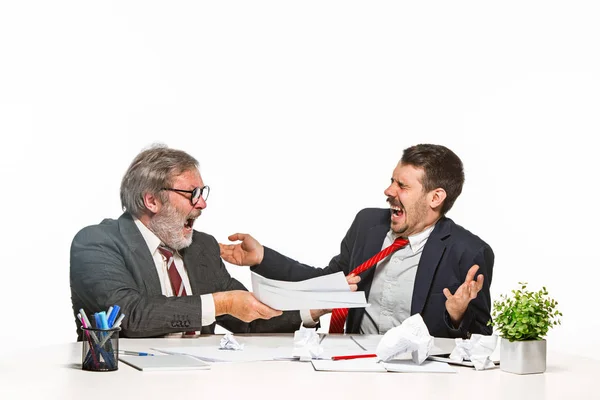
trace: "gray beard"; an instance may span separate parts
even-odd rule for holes
[[[175,250],[180,250],[187,247],[191,244],[193,235],[185,236],[180,232],[185,222],[185,218],[187,215],[182,218],[175,208],[168,203],[166,203],[161,211],[150,220],[148,228],[167,246]]]

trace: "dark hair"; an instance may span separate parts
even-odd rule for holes
[[[120,191],[121,203],[124,210],[139,218],[145,210],[144,194],[151,193],[159,197],[164,204],[168,201],[168,196],[162,193],[162,188],[170,187],[175,176],[198,167],[197,160],[183,151],[169,148],[161,144],[154,144],[149,148],[139,153],[131,163],[122,180]]]
[[[444,146],[429,144],[418,144],[404,150],[401,160],[402,164],[410,165],[424,169],[422,185],[425,192],[440,188],[446,190],[446,198],[442,205],[441,214],[444,215],[451,209],[456,199],[461,193],[465,178],[462,161],[456,154]]]

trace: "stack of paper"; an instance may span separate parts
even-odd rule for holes
[[[263,303],[275,309],[285,311],[289,310],[312,309],[357,308],[368,306],[364,292],[352,292],[348,285],[343,272],[328,275],[297,282],[287,282],[268,279],[252,272],[252,286],[255,297]]]

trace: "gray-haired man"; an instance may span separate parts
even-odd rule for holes
[[[233,332],[292,332],[300,326],[301,318],[298,312],[281,312],[262,304],[239,282],[229,275],[220,257],[219,245],[212,236],[193,230],[194,223],[205,208],[209,192],[201,177],[196,160],[185,152],[161,146],[155,146],[140,153],[133,161],[123,178],[121,186],[121,201],[125,212],[116,220],[106,219],[99,224],[82,229],[74,238],[71,249],[70,281],[73,310],[76,315],[81,307],[89,313],[105,310],[117,303],[126,317],[122,324],[122,337],[150,337],[179,332],[199,331],[213,333],[215,322]],[[77,318],[78,338],[82,337]],[[305,315],[304,320],[311,321],[310,316]]]

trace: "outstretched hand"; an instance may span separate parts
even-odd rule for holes
[[[225,244],[219,243],[221,257],[226,261],[232,264],[243,266],[251,266],[259,264],[262,262],[264,255],[264,247],[255,239],[250,234],[236,233],[229,236],[227,240],[234,241],[241,241],[241,243],[225,245]]]
[[[282,311],[276,310],[262,303],[254,297],[252,293],[241,290],[235,290],[231,291],[213,293],[213,298],[215,305],[215,315],[229,314],[245,322],[250,322],[259,319],[269,319],[281,315]]]
[[[483,274],[480,274],[475,281],[475,276],[479,268],[479,266],[475,264],[469,269],[464,283],[460,285],[453,295],[448,288],[444,288],[443,292],[447,299],[445,305],[452,322],[455,326],[459,325],[467,309],[469,302],[477,297],[478,292],[482,289],[484,280]]]

